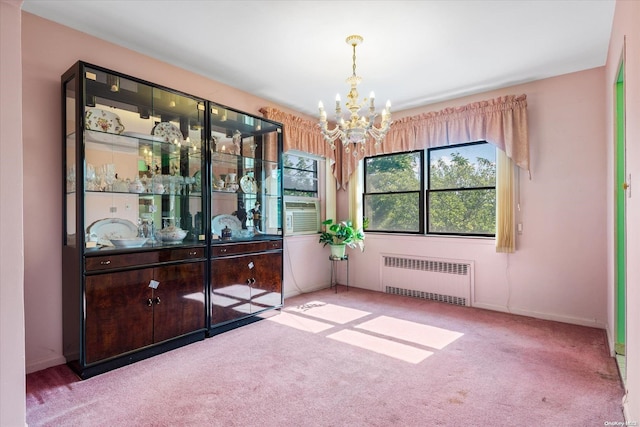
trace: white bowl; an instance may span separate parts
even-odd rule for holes
[[[148,238],[140,237],[135,237],[133,238],[116,238],[110,239],[111,243],[116,247],[121,248],[134,248],[143,246],[147,242]]]
[[[181,242],[187,235],[188,231],[172,226],[170,226],[156,232],[156,238],[164,242],[171,243],[177,243]]]

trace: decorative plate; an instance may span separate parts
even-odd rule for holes
[[[235,216],[226,214],[222,214],[217,216],[212,219],[212,231],[214,234],[221,235],[223,229],[227,226],[232,230],[241,230],[242,226],[241,221]]]
[[[178,127],[173,124],[169,122],[159,122],[152,130],[152,135],[158,137],[162,138],[162,141],[172,143],[177,142],[184,143],[184,138],[182,133]]]
[[[138,233],[138,229],[136,225],[129,220],[117,218],[109,218],[96,221],[89,226],[87,230],[92,240],[97,239],[98,245],[113,246],[110,240],[113,239],[126,239],[135,238]]]
[[[85,115],[85,129],[115,134],[121,134],[125,129],[118,115],[109,111],[96,108],[91,108],[86,110]]]
[[[240,186],[243,192],[246,193],[253,193],[253,194],[257,193],[257,184],[255,178],[252,176],[246,175],[241,178],[240,182]]]

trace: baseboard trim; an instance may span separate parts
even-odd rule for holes
[[[41,360],[34,362],[28,362],[25,367],[26,374],[28,374],[49,368],[55,366],[61,365],[66,363],[66,358],[61,355],[57,355],[46,359]]]
[[[607,324],[599,322],[595,319],[588,319],[541,312],[531,310],[527,310],[515,308],[509,308],[502,306],[473,302],[472,307],[514,314],[546,320],[554,321],[582,326],[592,327],[607,330]]]
[[[615,357],[616,356],[615,349],[615,342],[614,337],[610,330],[608,324],[605,328],[606,334],[606,338],[609,349],[609,352],[611,357]]]
[[[623,415],[625,422],[629,423],[630,421],[630,414],[628,401],[627,396],[628,398],[628,393],[626,389],[625,390],[625,394],[622,399],[622,405]]]
[[[329,284],[325,284],[321,284],[310,287],[303,289],[296,288],[296,289],[291,290],[287,290],[284,294],[284,299],[286,300],[288,298],[299,295],[312,292],[319,291],[319,290],[329,288]]]

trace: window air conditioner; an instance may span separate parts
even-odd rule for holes
[[[320,228],[320,219],[319,204],[317,200],[313,201],[301,200],[285,200],[285,235],[313,234],[318,232]]]

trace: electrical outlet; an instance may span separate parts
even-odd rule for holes
[[[518,234],[522,234],[523,230],[523,224],[518,222],[517,227]]]

